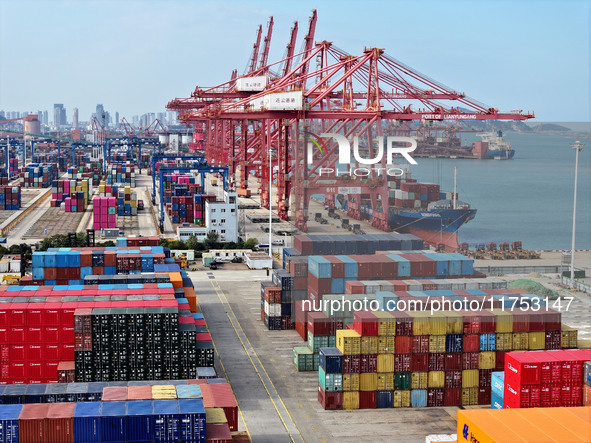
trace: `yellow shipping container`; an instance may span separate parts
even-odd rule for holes
[[[512,342],[513,350],[528,350],[529,346],[529,334],[526,332],[519,332],[517,333],[513,333],[512,336]]]
[[[562,328],[561,337],[561,348],[566,349],[577,348],[577,339],[578,331],[571,327],[563,324],[561,330]]]
[[[501,351],[509,351],[513,349],[513,337],[511,333],[497,333],[496,336],[496,350]]]
[[[413,335],[430,335],[430,312],[418,311],[407,311],[406,313],[413,317]]]
[[[444,388],[445,386],[445,372],[443,371],[429,371],[428,374],[428,388]]]
[[[153,399],[176,399],[177,397],[176,389],[174,385],[156,385],[152,387],[152,393]]]
[[[411,375],[411,389],[427,389],[428,385],[428,373],[426,372],[412,372]]]
[[[347,355],[360,355],[360,334],[354,330],[336,330],[336,346],[342,354]]]
[[[463,318],[459,313],[453,311],[445,312],[447,319],[446,330],[445,334],[463,334],[464,327]]]
[[[478,393],[479,389],[477,388],[463,388],[462,391],[462,406],[478,405]]]
[[[360,351],[361,355],[374,354],[378,353],[378,337],[374,336],[362,336],[360,339]]]
[[[545,348],[545,333],[546,332],[543,331],[539,332],[529,332],[529,350],[544,350]]]
[[[386,372],[394,372],[394,354],[379,354],[377,357],[377,373]]]
[[[395,354],[395,342],[396,336],[378,336],[377,339],[378,347],[378,351],[377,349],[378,354]]]
[[[462,370],[462,388],[473,388],[479,386],[479,372],[478,368],[473,370]]]
[[[495,369],[496,361],[496,352],[494,351],[489,351],[485,352],[480,352],[479,355],[479,369]]]
[[[432,353],[441,353],[446,351],[446,335],[430,335],[429,338],[429,352]]]
[[[383,390],[394,390],[394,375],[393,371],[388,373],[378,373],[377,376],[377,389],[378,391]]]
[[[131,194],[131,187],[129,186],[125,186],[124,189],[124,193],[127,194]]]
[[[346,391],[348,392],[343,392],[342,396],[343,398],[343,409],[347,410],[354,409],[359,409],[359,392],[357,391]]]
[[[389,312],[380,311],[376,311],[372,313],[378,318],[378,336],[395,336],[395,328],[396,324],[395,319]]]
[[[347,373],[342,375],[343,391],[359,391],[359,373]]]
[[[223,408],[208,408],[205,410],[206,414],[206,424],[222,424],[227,423],[227,419]]]
[[[447,319],[446,312],[434,312],[434,314],[430,316],[429,327],[429,335],[445,335],[447,328]]]
[[[578,341],[577,345],[578,349],[591,349],[591,339],[587,339],[585,340],[578,340]]]
[[[411,394],[409,390],[395,390],[393,396],[393,407],[397,408],[406,407],[410,407],[410,404]]]
[[[360,391],[377,391],[377,373],[373,372],[374,373],[360,373]]]
[[[490,310],[490,312],[494,313],[496,317],[496,333],[513,333],[513,318],[511,313],[506,310],[498,309],[499,308]]]

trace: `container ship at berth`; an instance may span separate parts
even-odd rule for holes
[[[474,218],[476,214],[476,209],[471,208],[470,204],[458,200],[457,192],[442,191],[437,184],[420,183],[410,177],[408,170],[403,177],[389,181],[388,221],[390,226],[393,230],[412,234],[433,245],[442,245],[449,249],[458,249],[458,231],[460,227]],[[370,199],[361,199],[361,212],[363,216],[371,218],[373,214]],[[378,211],[383,212],[378,204]]]

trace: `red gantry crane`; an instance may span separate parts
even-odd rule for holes
[[[375,170],[381,167],[384,172],[388,167],[385,154],[369,174],[357,177],[349,171],[360,166],[356,160],[350,165],[338,167],[338,144],[333,140],[324,138],[325,149],[308,154],[310,142],[318,142],[320,133],[337,133],[349,139],[357,135],[363,158],[374,159],[378,151],[373,139],[393,135],[409,135],[411,122],[506,120],[523,120],[534,118],[533,114],[520,111],[503,112],[479,102],[420,73],[390,56],[382,48],[366,48],[361,54],[351,55],[327,41],[314,42],[317,17],[315,9],[309,21],[302,52],[295,54],[294,48],[297,35],[297,21],[292,29],[285,58],[278,62],[266,64],[273,23],[271,18],[259,66],[255,69],[262,28],[258,31],[247,74],[211,88],[197,87],[190,98],[172,100],[166,108],[180,111],[179,120],[190,126],[203,125],[205,135],[204,146],[207,162],[228,164],[232,175],[238,175],[236,182],[238,192],[245,196],[249,172],[254,170],[260,181],[261,202],[264,207],[271,205],[268,188],[270,161],[277,186],[277,211],[280,217],[287,220],[291,211],[298,230],[307,231],[309,197],[316,194],[324,195],[326,206],[334,207],[335,197],[340,192],[348,201],[348,216],[355,219],[363,218],[362,200],[371,207],[372,225],[384,231],[389,231],[388,218],[389,192],[397,180]],[[293,207],[288,206],[292,186],[294,190]],[[342,171],[328,178],[322,171]]]

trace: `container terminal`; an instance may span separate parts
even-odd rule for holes
[[[499,112],[419,74],[392,87],[389,71],[415,72],[377,48],[368,48],[360,55],[349,55],[328,42],[314,43],[317,14],[313,10],[304,40],[304,53],[295,55],[298,26],[294,25],[280,71],[269,69],[268,54],[273,25],[271,17],[262,47],[260,26],[247,73],[212,88],[197,87],[189,99],[173,99],[168,105],[194,133],[181,154],[154,133],[137,135],[128,124],[120,134],[109,133],[95,121],[93,143],[66,137],[41,140],[34,115],[23,119],[23,132],[5,128],[0,144],[0,234],[7,251],[0,261],[0,441],[12,442],[120,442],[143,441],[231,442],[338,442],[591,441],[591,325],[589,321],[591,252],[576,251],[575,280],[570,280],[570,256],[561,251],[527,251],[520,242],[478,245],[475,250],[457,242],[457,231],[478,213],[453,192],[413,180],[407,166],[399,176],[339,174],[325,180],[319,168],[338,170],[340,145],[318,138],[329,123],[344,136],[356,136],[361,151],[375,158],[373,135],[405,137],[404,122],[440,120],[525,120],[534,114]],[[435,100],[458,100],[463,107],[435,108]],[[345,73],[338,83],[320,74],[328,69]],[[501,143],[501,134],[491,134],[478,149]],[[352,70],[366,83],[353,91]],[[425,109],[397,104],[419,98]],[[349,169],[364,167],[357,154]],[[323,63],[315,67],[308,61],[314,57]],[[383,155],[383,168],[393,166]]]

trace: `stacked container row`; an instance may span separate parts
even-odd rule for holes
[[[116,197],[93,197],[93,229],[96,230],[116,228],[116,213]]]
[[[0,187],[0,210],[17,210],[21,208],[21,186],[11,186],[2,184]]]
[[[27,166],[22,168],[20,174],[20,183],[22,187],[29,188],[50,188],[52,181],[57,179],[57,165],[53,164],[48,165],[32,163]]]

